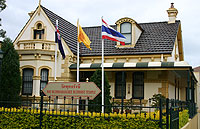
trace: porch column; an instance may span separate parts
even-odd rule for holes
[[[191,100],[194,104],[194,80],[192,78],[191,83]]]
[[[187,83],[188,81],[187,90],[187,99],[186,97],[187,100],[185,101],[189,101],[189,93],[190,81],[190,73],[188,69],[188,78]]]
[[[125,82],[125,72],[123,70],[122,75],[122,79],[121,92],[121,115],[123,113],[123,109],[124,101],[124,97],[123,93],[125,85],[124,86]]]

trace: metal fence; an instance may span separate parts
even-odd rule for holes
[[[153,103],[151,99],[145,101],[141,99],[131,99],[122,103],[119,99],[112,98],[110,105],[92,104],[87,102],[90,101],[88,97],[88,100],[82,100],[79,97],[79,104],[77,104],[73,97],[70,99],[62,98],[64,99],[58,99],[58,96],[53,98],[45,96],[37,97],[34,96],[31,98],[28,96],[20,102],[0,101],[0,107],[7,107],[8,109],[14,106],[17,107],[16,112],[16,113],[20,113],[17,110],[22,110],[22,112],[31,112],[32,109],[34,114],[35,113],[39,115],[40,123],[40,128],[42,124],[42,119],[44,115],[64,116],[71,117],[76,117],[78,113],[82,112],[82,117],[90,117],[99,112],[99,116],[109,119],[112,113],[116,115],[124,114],[126,118],[131,115],[136,117],[137,116],[142,116],[149,120],[158,121],[160,128],[173,129],[179,129],[179,112],[185,110],[183,109],[188,109],[189,117],[192,119],[197,112],[196,104],[188,101],[182,101],[166,99],[160,99],[157,104]],[[0,111],[0,113],[11,113],[11,110],[7,111],[3,108],[4,110]],[[101,108],[103,105],[107,114],[101,112]],[[77,112],[77,107],[79,107],[79,112]]]

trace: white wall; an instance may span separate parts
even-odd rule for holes
[[[173,85],[169,84],[168,93],[169,91],[169,99],[175,99],[175,87]]]
[[[55,39],[55,31],[53,27],[49,22],[49,21],[46,17],[44,12],[41,10],[40,15],[37,14],[33,15],[33,19],[32,17],[31,22],[29,22],[27,27],[26,27],[24,32],[19,39],[20,40],[28,40],[32,39],[33,34],[32,29],[33,26],[34,28],[35,23],[39,21],[43,21],[41,22],[45,25],[43,26],[46,26],[46,30],[45,32],[47,33],[46,40],[54,41]]]
[[[137,42],[137,41],[139,38],[142,32],[135,24],[134,26],[135,36],[134,34],[135,38],[134,36],[135,42],[136,44]]]
[[[162,83],[144,83],[144,99],[148,99],[153,97],[154,94],[158,94],[159,92],[158,93],[158,88],[162,88]]]

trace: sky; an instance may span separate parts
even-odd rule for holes
[[[173,1],[175,7],[178,11],[177,20],[181,20],[182,35],[183,43],[184,56],[184,60],[194,67],[200,66],[200,29],[199,25],[200,23],[200,0],[41,0],[41,5],[42,5],[73,24],[76,25],[77,19],[79,19],[79,23],[84,27],[89,26],[101,26],[101,17],[103,16],[104,20],[109,24],[114,25],[117,20],[124,17],[129,17],[133,19],[138,23],[158,22],[163,21],[168,21],[168,15],[166,11],[170,6]],[[9,37],[13,40],[15,39],[28,20],[29,18],[28,13],[35,10],[39,4],[39,0],[6,0],[7,8],[0,13],[2,27],[6,32],[7,37]]]

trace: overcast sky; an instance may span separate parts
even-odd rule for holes
[[[101,17],[103,16],[105,20],[108,24],[114,25],[117,20],[123,17],[128,17],[133,18],[136,22],[140,23],[153,22],[168,21],[168,15],[166,11],[170,6],[170,3],[173,2],[175,7],[178,11],[177,19],[181,21],[183,41],[184,58],[188,63],[194,67],[200,66],[200,18],[200,0],[41,0],[41,4],[47,8],[70,22],[75,25],[78,18],[82,26],[101,26]],[[7,0],[7,8],[0,13],[0,17],[2,18],[2,22],[3,29],[7,31],[7,36],[14,40],[20,31],[29,19],[28,12],[35,10],[38,5],[39,0]]]

